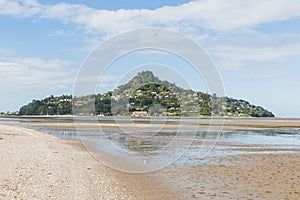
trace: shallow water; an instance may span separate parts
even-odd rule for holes
[[[45,122],[48,123],[73,123],[73,119],[59,118],[54,119],[52,118],[25,118],[20,119],[16,118],[0,118],[0,123],[9,124],[13,124],[17,126],[34,129],[62,138],[89,141],[93,142],[97,145],[96,149],[102,151],[101,145],[105,142],[111,143],[113,147],[118,148],[118,151],[108,152],[111,153],[117,153],[123,156],[135,154],[137,156],[154,155],[161,154],[159,159],[164,160],[166,155],[158,150],[163,149],[170,141],[176,140],[176,146],[168,149],[168,151],[179,152],[185,152],[176,162],[177,164],[198,163],[206,162],[215,157],[245,154],[261,154],[290,153],[299,152],[300,148],[300,129],[287,127],[283,128],[276,128],[242,127],[228,131],[223,131],[218,139],[218,143],[214,144],[217,133],[213,131],[193,130],[176,130],[169,129],[158,132],[140,129],[139,132],[125,133],[118,128],[103,128],[101,129],[88,127],[80,128],[70,128],[51,126],[40,126],[36,124]],[[191,118],[189,119],[184,119],[183,123],[191,124],[196,123],[198,119]],[[101,123],[115,123],[114,119],[110,118],[108,119],[100,119]],[[168,119],[166,123],[171,124],[181,124],[177,119]],[[151,122],[144,119],[134,120],[134,123],[139,123],[146,124]],[[126,124],[131,120],[127,118],[118,119],[118,123]],[[95,121],[83,118],[82,123],[91,123]],[[158,119],[152,123],[161,124],[165,121]],[[251,148],[264,148],[261,150],[251,150]],[[111,151],[108,147],[105,151]],[[189,148],[185,147],[190,143]],[[203,121],[208,121],[211,119],[206,119]],[[29,125],[34,122],[35,125]]]

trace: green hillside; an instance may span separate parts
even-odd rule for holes
[[[179,87],[174,84],[167,81],[162,81],[150,71],[144,71],[139,73],[127,83],[119,87],[113,91],[102,94],[89,95],[73,98],[70,96],[65,95],[58,97],[51,96],[41,100],[34,100],[20,109],[19,115],[64,115],[68,114],[85,115],[102,115],[127,116],[129,115],[138,117],[155,116],[212,116],[245,117],[275,117],[272,113],[261,107],[253,105],[246,101],[225,97],[216,97],[218,96],[184,89]],[[72,112],[72,101],[74,105]]]

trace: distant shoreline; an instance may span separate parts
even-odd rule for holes
[[[240,198],[244,197],[248,199],[252,198],[249,194],[259,194],[259,197],[266,199],[283,198],[296,199],[299,195],[299,179],[295,178],[299,175],[299,153],[291,154],[287,153],[281,154],[257,154],[261,147],[237,146],[251,152],[254,154],[220,157],[213,166],[210,162],[196,165],[171,166],[153,173],[141,174],[128,174],[111,169],[98,162],[85,148],[80,142],[58,138],[35,130],[4,125],[0,125],[0,153],[1,164],[0,168],[4,173],[0,173],[0,179],[5,185],[0,185],[0,195],[7,199],[18,198],[22,199],[38,197],[44,199],[50,198],[55,199],[63,198],[72,199],[146,199],[197,199],[204,199],[212,195],[218,199],[228,199],[229,197]],[[37,120],[30,125],[43,125]],[[232,146],[228,144],[224,146],[231,151]],[[67,124],[57,122],[60,127]],[[246,185],[247,187],[236,187],[236,185]],[[50,123],[45,120],[51,127],[56,123]],[[270,124],[270,119],[264,121]],[[89,122],[83,125],[90,126]],[[283,150],[289,151],[291,149],[287,148]],[[39,187],[42,182],[44,187]],[[300,120],[296,121],[300,126]],[[176,126],[170,123],[170,127]],[[240,120],[235,122],[244,122]],[[180,180],[184,180],[183,184]]]
[[[168,117],[162,118],[164,117],[138,118],[134,118],[119,116],[84,116],[62,115],[36,115],[32,116],[26,115],[28,116],[0,116],[0,119],[32,119],[39,120],[37,119],[45,120],[49,119],[50,120],[74,120],[77,122],[91,122],[95,123],[95,120],[110,120],[108,121],[119,120],[124,121],[124,122],[132,120],[137,121],[144,121],[146,122],[152,120],[159,122],[163,122],[164,120],[169,121],[176,122],[176,121],[184,123],[184,124],[197,125],[197,124],[203,126],[208,125],[223,126],[221,125],[228,126],[235,126],[264,127],[268,128],[277,127],[300,127],[300,118],[283,118],[273,117],[269,118],[241,117],[211,117],[213,118],[207,117],[184,117],[180,118],[176,117]]]
[[[268,119],[287,120],[292,119],[290,120],[296,119],[300,120],[300,116],[299,118],[286,117],[288,118],[282,117],[236,117],[222,116],[218,116],[208,117],[210,116],[188,117],[173,116],[159,117],[154,116],[148,117],[141,117],[121,116],[88,116],[82,115],[84,116],[76,115],[0,115],[0,118],[96,118],[118,118],[122,119],[123,118],[142,119],[150,119],[148,118],[157,119],[204,119]]]

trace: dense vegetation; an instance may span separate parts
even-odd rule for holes
[[[19,115],[65,115],[69,114],[84,115],[102,115],[106,116],[110,115],[161,116],[211,116],[248,117],[275,117],[272,113],[259,106],[252,105],[248,102],[244,100],[239,100],[226,97],[216,97],[218,96],[184,89],[179,87],[174,84],[167,81],[162,81],[151,72],[147,71],[139,73],[126,84],[120,86],[113,91],[102,94],[93,95],[89,95],[73,98],[70,96],[65,95],[57,97],[51,96],[41,100],[34,100],[20,109]],[[74,106],[72,111],[72,102]]]
[[[41,100],[34,100],[30,103],[20,108],[19,113],[19,115],[64,115],[71,114],[72,112],[72,96],[68,95],[64,95],[59,97],[55,97],[53,95]]]

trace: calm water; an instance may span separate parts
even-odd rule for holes
[[[281,128],[260,128],[246,127],[224,131],[222,133],[218,139],[218,143],[214,146],[215,140],[208,137],[214,135],[214,131],[184,130],[175,130],[170,129],[158,132],[142,130],[128,134],[123,132],[117,128],[105,128],[101,129],[88,127],[73,129],[75,128],[66,128],[51,126],[42,126],[38,123],[63,123],[72,124],[74,120],[66,118],[28,118],[24,119],[12,118],[0,118],[0,123],[9,124],[21,127],[36,129],[55,136],[61,138],[90,141],[96,143],[96,148],[100,151],[111,151],[108,149],[103,149],[103,142],[109,142],[121,152],[123,152],[123,156],[130,154],[143,155],[156,153],[171,141],[176,139],[178,145],[172,147],[172,151],[185,151],[181,158],[177,160],[177,164],[194,163],[198,163],[203,162],[203,159],[199,159],[199,150],[205,146],[214,147],[207,157],[209,158],[232,155],[245,154],[253,154],[290,153],[300,152],[300,128],[291,128],[287,127]],[[100,123],[114,123],[115,121],[109,118],[100,119]],[[168,119],[167,124],[180,124],[177,119]],[[198,119],[191,118],[183,120],[188,123],[196,123]],[[118,119],[118,123],[128,123],[129,119],[125,118],[123,119]],[[82,123],[91,123],[95,122],[82,118]],[[192,143],[187,150],[185,145],[179,145],[187,142]],[[139,123],[149,123],[149,120],[135,120]],[[158,119],[154,123],[161,124],[164,120]],[[203,119],[208,121],[211,119]]]

